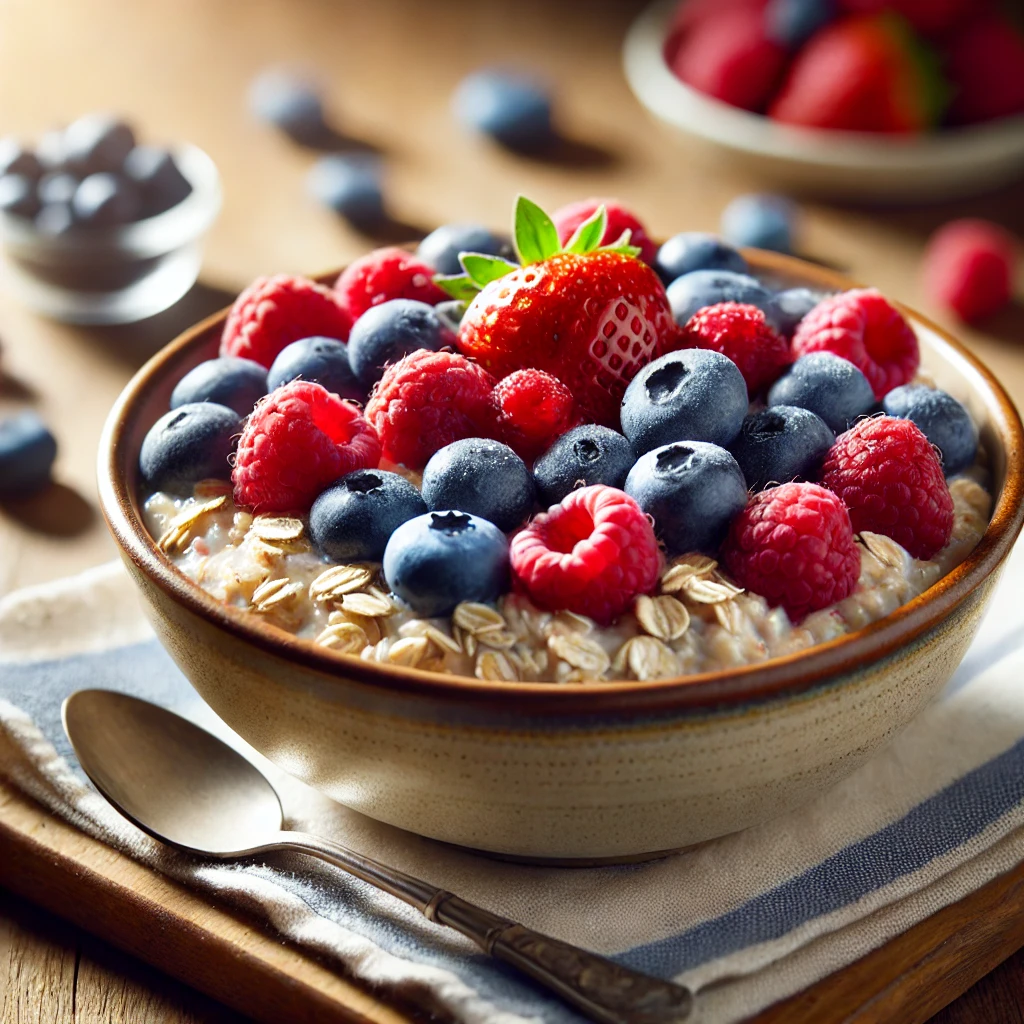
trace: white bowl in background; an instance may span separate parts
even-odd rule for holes
[[[1009,183],[1024,174],[1024,115],[963,128],[946,129],[931,135],[908,137],[804,128],[783,124],[711,98],[681,82],[670,69],[664,55],[666,36],[679,0],[659,0],[644,11],[631,26],[624,43],[624,69],[629,84],[640,102],[660,120],[686,133],[711,142],[764,177],[793,190],[841,198],[923,202],[977,193]]]

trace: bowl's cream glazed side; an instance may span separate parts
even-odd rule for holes
[[[464,708],[453,723],[445,702],[384,693],[366,684],[321,674],[257,650],[182,608],[144,577],[139,578],[159,638],[211,707],[250,743],[285,770],[368,816],[441,840],[512,855],[551,858],[616,858],[682,847],[764,821],[805,802],[851,772],[912,719],[948,681],[972,639],[996,575],[991,576],[943,622],[900,651],[801,693],[713,709],[652,715],[538,719],[488,705]]]

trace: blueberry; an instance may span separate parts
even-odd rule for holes
[[[30,410],[0,421],[0,496],[22,496],[38,491],[49,482],[52,467],[57,451],[57,444],[52,434],[38,415]]]
[[[55,129],[46,132],[40,137],[36,145],[35,153],[44,171],[50,171],[64,169],[65,155],[64,130],[60,129]]]
[[[715,235],[698,232],[683,232],[672,237],[659,248],[655,263],[655,268],[666,285],[685,274],[699,269],[726,270],[745,275],[749,272],[748,265],[742,255]]]
[[[52,203],[70,204],[79,185],[79,179],[74,175],[65,171],[51,171],[44,174],[38,182],[37,191],[40,202],[45,205]]]
[[[71,205],[76,219],[81,224],[93,227],[105,227],[121,225],[134,220],[140,215],[142,209],[140,196],[135,185],[123,176],[105,172],[92,174],[82,180],[75,192]]]
[[[738,433],[749,406],[745,382],[736,364],[718,352],[702,349],[686,349],[666,354],[643,368],[627,386],[621,408],[621,421],[624,433],[638,455],[674,441],[693,440],[728,446]]]
[[[275,126],[297,142],[308,145],[318,145],[324,140],[328,132],[321,97],[312,84],[299,75],[278,69],[271,69],[260,74],[252,83],[249,92],[249,104],[256,117]]]
[[[978,445],[978,430],[967,409],[948,393],[922,385],[908,384],[893,389],[883,398],[883,410],[888,415],[911,420],[920,428],[930,442],[941,452],[945,476],[952,476],[970,467],[974,462]]]
[[[124,175],[136,186],[141,198],[143,216],[153,216],[171,209],[188,197],[192,190],[192,186],[182,172],[170,151],[162,148],[150,146],[136,146],[127,156],[124,162]]]
[[[40,206],[35,183],[30,179],[20,174],[8,173],[0,177],[0,210],[23,218],[30,219],[35,217],[39,210]]]
[[[68,126],[63,132],[63,161],[82,176],[105,172],[120,171],[127,156],[135,145],[134,132],[128,124],[109,114],[97,113],[83,116]]]
[[[165,414],[151,427],[142,443],[139,463],[142,476],[151,488],[179,495],[191,495],[194,485],[202,479],[229,479],[231,471],[229,458],[235,446],[236,435],[240,432],[242,421],[235,411],[220,404],[204,402],[184,405]]]
[[[654,449],[642,456],[628,474],[624,489],[654,521],[655,531],[670,556],[692,551],[715,552],[723,540],[733,519],[746,505],[748,494],[744,476],[734,457],[727,450],[716,445],[697,441],[680,441]]]
[[[359,402],[365,401],[365,390],[360,386],[350,365],[347,347],[343,342],[328,337],[309,337],[289,344],[276,357],[267,376],[267,389],[270,391],[297,378],[318,383],[341,398]]]
[[[60,237],[74,228],[76,223],[70,203],[47,203],[40,211],[35,220],[35,225],[38,231],[51,237]]]
[[[468,307],[466,303],[460,300],[451,299],[440,303],[433,307],[435,312],[441,321],[444,327],[451,331],[453,335],[457,333],[463,317]]]
[[[470,438],[449,443],[432,455],[423,471],[422,494],[430,510],[455,509],[482,517],[507,533],[522,524],[534,507],[534,484],[529,470],[519,456],[507,445],[490,439]]]
[[[35,153],[25,148],[15,139],[11,137],[0,138],[0,176],[15,174],[25,177],[32,181],[37,181],[43,172],[43,166]]]
[[[307,178],[307,190],[314,200],[347,219],[357,227],[373,227],[386,219],[384,202],[379,168],[374,160],[358,159],[335,154],[322,157],[311,168]]]
[[[760,491],[771,484],[779,484],[799,480],[814,480],[828,451],[836,440],[834,434],[819,416],[809,410],[791,406],[780,405],[761,410],[746,417],[739,433],[730,448],[750,488]]]
[[[380,378],[387,363],[395,362],[411,352],[421,349],[438,350],[445,346],[454,344],[454,336],[431,306],[419,301],[401,298],[382,302],[363,313],[353,326],[348,342],[348,353],[352,368],[363,387],[368,389]]]
[[[768,395],[768,406],[795,406],[815,412],[835,434],[839,434],[848,429],[857,418],[870,412],[876,404],[873,391],[864,374],[850,362],[826,351],[800,357],[785,375],[773,384]]]
[[[313,504],[309,516],[310,535],[323,555],[340,562],[363,561],[380,561],[383,557],[389,538],[404,522],[427,513],[427,506],[416,487],[398,474],[377,469],[365,469],[349,473],[320,494]]]
[[[792,251],[795,208],[791,202],[783,197],[767,194],[749,194],[736,197],[724,210],[721,220],[722,234],[728,242],[739,247],[751,247],[787,253]]]
[[[675,321],[684,326],[699,309],[724,302],[736,302],[754,305],[763,310],[772,326],[778,327],[778,317],[773,294],[753,277],[727,270],[706,269],[688,272],[675,280],[668,286],[667,293]]]
[[[417,255],[439,273],[449,275],[461,274],[463,271],[458,258],[461,252],[470,252],[502,257],[508,260],[515,260],[515,253],[508,237],[496,233],[481,225],[461,223],[440,226],[425,237],[418,246]]]
[[[408,603],[419,616],[438,617],[450,614],[461,601],[494,602],[508,587],[508,543],[503,533],[493,524],[483,519],[457,511],[440,511],[419,516],[399,526],[388,541],[383,558],[383,573],[393,592]]]
[[[210,402],[225,406],[243,417],[249,414],[258,400],[268,392],[266,368],[254,361],[236,357],[219,357],[200,363],[181,378],[171,393],[170,408],[175,409],[187,404]]]
[[[824,296],[807,288],[797,287],[778,292],[775,297],[775,301],[779,330],[787,337],[792,336],[799,322],[816,306],[821,302]]]
[[[548,506],[561,502],[575,487],[603,484],[621,489],[627,475],[635,460],[632,448],[624,436],[605,426],[590,424],[576,427],[564,434],[533,464],[534,481],[541,503]]]
[[[818,30],[834,18],[836,14],[836,6],[834,0],[769,0],[764,11],[766,33],[769,38],[778,43],[791,49],[797,49]]]
[[[526,151],[541,150],[553,141],[551,100],[545,90],[536,82],[527,76],[497,69],[484,69],[471,74],[462,80],[453,97],[453,106],[458,119],[470,129],[490,136],[509,148]]]

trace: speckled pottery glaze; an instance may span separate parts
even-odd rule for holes
[[[735,670],[660,681],[571,684],[486,682],[373,663],[328,652],[213,598],[167,562],[143,526],[136,466],[142,437],[166,408],[172,386],[189,368],[215,355],[225,314],[214,316],[172,342],[139,371],[111,411],[100,450],[99,477],[102,508],[160,639],[203,698],[226,723],[280,767],[358,811],[413,832],[502,855],[571,861],[626,860],[681,848],[764,821],[800,805],[854,770],[908,723],[949,680],[973,637],[1001,566],[1024,520],[1024,434],[1016,409],[991,374],[960,345],[912,311],[903,309],[921,339],[924,369],[969,407],[979,425],[992,468],[994,511],[987,533],[966,560],[917,599],[860,631],[787,657]],[[856,286],[838,275],[784,256],[747,252],[755,271],[780,282],[834,290]]]

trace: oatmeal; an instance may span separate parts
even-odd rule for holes
[[[641,595],[615,625],[603,628],[585,615],[540,610],[523,594],[506,594],[494,606],[464,602],[449,618],[421,619],[389,595],[378,564],[328,565],[312,546],[301,518],[253,515],[234,506],[227,484],[204,483],[186,500],[157,492],[145,502],[145,524],[173,563],[214,597],[335,652],[393,664],[496,681],[544,681],[559,683],[618,678],[646,680],[738,667],[801,651],[877,621],[919,595],[968,556],[987,529],[992,502],[979,468],[950,480],[955,522],[950,543],[930,561],[916,560],[889,537],[865,531],[857,536],[861,570],[856,589],[849,597],[794,624],[782,608],[769,608],[764,598],[738,588],[723,575],[717,561],[704,554],[683,555],[667,562],[654,595]]]

